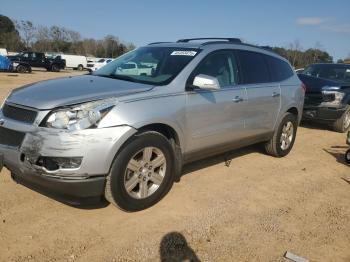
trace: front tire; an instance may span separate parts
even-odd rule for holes
[[[345,111],[342,116],[333,123],[333,130],[337,132],[344,133],[348,131],[350,127],[350,106],[347,106]]]
[[[78,71],[82,71],[84,69],[83,65],[79,64],[81,65],[78,65],[77,69]]]
[[[16,67],[16,71],[19,73],[25,73],[27,70],[26,66],[22,65],[19,65]]]
[[[131,140],[130,139],[117,155],[113,163],[109,175],[108,173],[105,191],[105,199],[125,211],[133,212],[145,209],[155,204],[159,201],[166,195],[173,185],[174,179],[175,154],[172,146],[168,139],[160,133],[152,131],[149,131],[136,135]]]
[[[274,132],[273,136],[265,145],[265,149],[268,154],[277,157],[283,157],[287,155],[291,150],[294,144],[295,140],[298,123],[297,116],[291,113],[286,112],[284,115],[278,127]]]

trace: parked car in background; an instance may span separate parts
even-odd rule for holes
[[[66,63],[66,68],[70,68],[75,69],[81,71],[87,68],[87,59],[85,56],[75,55],[60,54],[61,59],[64,59]]]
[[[300,69],[296,69],[295,72],[298,74],[302,73],[305,69],[303,68],[298,68]]]
[[[13,63],[14,69],[15,69],[19,72],[23,72],[23,70],[31,70],[32,67],[43,68],[47,69],[48,71],[52,71],[57,72],[65,68],[65,61],[63,60],[59,57],[57,57],[53,59],[47,58],[44,53],[36,52],[22,52],[17,55],[13,56],[8,56]]]
[[[105,65],[111,62],[112,60],[113,62],[113,58],[102,58],[100,59],[95,62],[91,62],[87,64],[87,69],[91,72],[95,71],[99,69]]]
[[[13,67],[12,63],[6,56],[0,55],[0,71],[12,71]]]
[[[350,64],[314,64],[307,67],[299,77],[306,87],[306,91],[304,107],[303,119],[318,122],[330,124],[336,132],[346,132],[350,127]]]
[[[292,149],[301,117],[304,99],[304,89],[288,61],[275,53],[253,45],[245,44],[236,38],[211,39],[185,39],[172,43],[157,43],[136,49],[116,59],[92,74],[39,82],[13,91],[6,100],[0,112],[1,123],[0,132],[0,160],[11,172],[13,178],[19,182],[75,198],[100,197],[104,195],[107,200],[124,210],[131,211],[142,210],[155,204],[167,194],[174,182],[180,178],[182,165],[191,161],[255,143],[263,143],[268,154],[277,157],[285,157]],[[137,71],[120,74],[118,69],[134,63],[151,65],[151,74],[141,74]]]
[[[0,48],[0,55],[5,56],[9,55],[8,54],[7,50],[4,48]]]
[[[132,74],[133,75],[138,75],[151,76],[155,69],[154,67],[146,65],[139,64],[134,62],[131,62],[124,64],[117,68],[118,75],[119,74],[124,75],[122,74],[128,75]]]

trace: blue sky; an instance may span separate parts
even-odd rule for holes
[[[208,36],[239,37],[248,42],[261,45],[285,46],[297,40],[304,49],[317,46],[327,51],[336,59],[350,56],[350,0],[319,1],[305,0],[282,0],[276,1],[269,0],[219,1],[189,1],[176,0],[166,1],[156,0],[140,1],[111,1],[107,0],[93,1],[85,0],[57,1],[47,0],[43,1],[35,0],[1,0],[0,13],[16,20],[29,20],[35,23],[48,26],[55,25],[63,26],[81,33],[83,37],[101,38],[108,34],[112,34],[127,42],[133,42],[138,46],[157,41],[171,41],[187,37],[204,37]]]

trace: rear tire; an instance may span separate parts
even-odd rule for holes
[[[127,142],[116,156],[106,180],[105,195],[106,200],[125,211],[133,212],[145,209],[155,204],[165,196],[171,188],[174,182],[175,172],[175,154],[172,146],[168,139],[160,133],[152,131],[147,131],[136,135]],[[156,159],[163,161],[155,161]],[[149,153],[144,153],[148,150]]]
[[[348,131],[350,127],[350,106],[347,106],[345,111],[342,116],[333,123],[333,130],[337,132],[344,133]]]
[[[274,132],[273,136],[265,145],[265,151],[270,155],[276,157],[283,157],[287,155],[291,150],[294,144],[295,140],[298,123],[297,116],[288,112],[284,114],[278,128]]]
[[[53,64],[51,67],[51,71],[54,72],[59,72],[60,70],[61,69],[57,66],[59,65]]]

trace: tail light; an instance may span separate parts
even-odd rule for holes
[[[303,83],[301,83],[301,87],[305,94],[306,90],[306,85]]]

